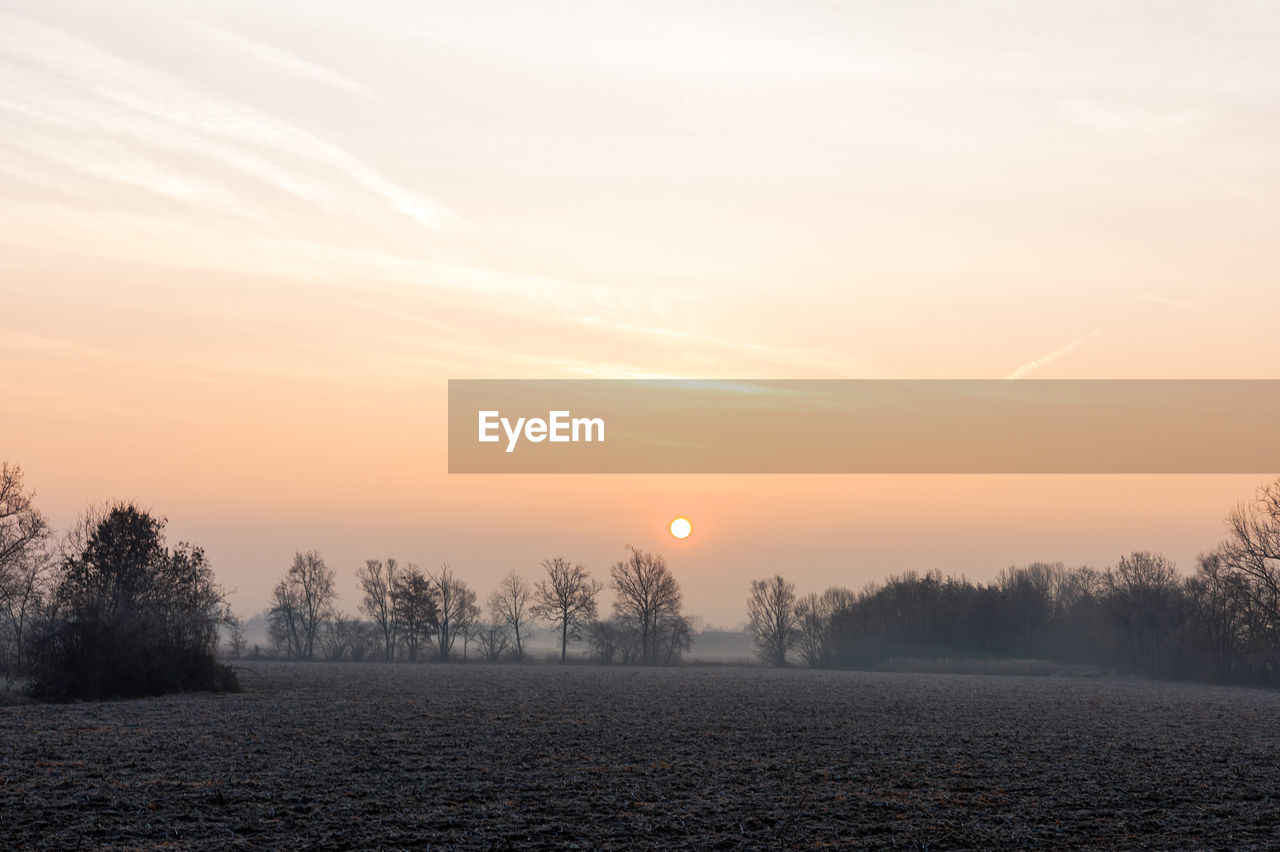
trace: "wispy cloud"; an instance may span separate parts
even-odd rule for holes
[[[264,155],[336,174],[422,225],[433,228],[461,220],[450,209],[398,184],[338,146],[306,130],[241,103],[205,91],[177,77],[111,53],[61,31],[0,12],[0,57],[17,66],[7,85],[0,83],[0,108],[62,126],[70,123],[79,128],[111,129],[139,145],[149,144],[148,125],[161,125],[169,145],[185,140],[187,153],[207,155],[215,145],[220,159],[259,178],[266,172],[286,175],[285,185],[301,195],[314,196],[297,182],[287,180],[289,169],[259,167]]]
[[[1168,110],[1142,105],[1105,104],[1094,99],[1079,97],[1071,97],[1062,101],[1059,112],[1067,122],[1108,134],[1140,134],[1155,135],[1176,133],[1196,128],[1204,124],[1207,119],[1206,112],[1198,109]]]
[[[182,26],[199,38],[212,43],[222,52],[229,53],[242,60],[262,66],[268,70],[303,80],[311,81],[364,98],[377,99],[377,95],[365,86],[333,70],[309,61],[276,46],[253,40],[225,29],[192,19],[183,19]]]
[[[1023,378],[1064,357],[1078,350],[1092,339],[1098,337],[1101,333],[1101,329],[1093,329],[1092,331],[1045,355],[1022,365],[1005,377],[1009,381]]]
[[[1141,293],[1142,298],[1147,301],[1157,304],[1179,308],[1188,308],[1196,306],[1193,301],[1172,298],[1149,292]]]

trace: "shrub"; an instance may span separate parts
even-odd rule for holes
[[[38,698],[60,701],[155,695],[181,691],[238,691],[234,670],[216,661],[218,627],[225,617],[225,601],[202,549],[184,543],[171,550],[163,544],[163,521],[130,504],[111,507],[99,520],[86,523],[83,544],[69,548],[61,564],[47,627],[37,640],[31,692]]]

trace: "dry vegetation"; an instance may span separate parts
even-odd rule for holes
[[[1274,842],[1280,803],[1280,694],[1115,678],[1001,677],[719,668],[654,669],[260,663],[241,666],[244,694],[190,695],[105,703],[0,707],[0,848],[34,845],[320,846],[334,847],[453,845],[470,848],[576,844],[582,847],[919,846],[1145,845],[1154,847],[1243,846]]]

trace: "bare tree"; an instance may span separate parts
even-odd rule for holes
[[[380,635],[384,660],[394,660],[399,624],[396,613],[395,595],[400,572],[396,559],[387,559],[385,563],[379,560],[367,560],[365,566],[357,570],[357,577],[364,595],[360,607],[372,620]]]
[[[302,635],[301,618],[302,609],[297,589],[285,579],[281,579],[272,589],[272,604],[268,612],[268,634],[272,647],[282,651],[290,658],[300,658],[304,656],[304,643]]]
[[[448,661],[456,638],[464,633],[478,616],[479,610],[475,603],[476,595],[464,583],[452,573],[450,566],[447,562],[442,564],[440,574],[428,574],[437,610],[436,634],[437,652],[440,661]]]
[[[325,660],[338,661],[347,656],[357,659],[363,656],[367,643],[364,639],[365,624],[342,613],[335,613],[322,624],[318,639],[319,645]]]
[[[668,614],[659,619],[654,640],[655,660],[665,665],[671,665],[679,661],[683,653],[688,652],[693,646],[695,633],[691,618],[673,614]]]
[[[475,636],[481,623],[482,611],[476,602],[476,593],[468,588],[465,592],[465,600],[459,621],[459,632],[463,639],[463,660],[467,659],[469,641]]]
[[[561,637],[561,663],[567,659],[567,641],[581,639],[581,627],[597,615],[597,598],[603,586],[591,578],[586,568],[581,564],[573,564],[561,557],[544,560],[541,564],[547,574],[546,578],[538,581],[534,590],[534,601],[530,611],[534,617],[549,622]]]
[[[292,655],[313,660],[317,641],[323,622],[329,617],[336,594],[334,585],[335,571],[326,565],[318,552],[296,553],[293,563],[274,591],[272,614],[273,626],[278,620]]]
[[[24,489],[22,471],[18,466],[0,462],[0,610],[7,623],[8,642],[4,642],[4,633],[0,634],[0,665],[9,656],[13,669],[22,670],[26,664],[26,641],[32,621],[49,589],[53,561],[50,546],[51,532],[45,517],[34,507],[34,493]]]
[[[604,664],[620,663],[626,665],[635,664],[641,657],[641,646],[639,632],[633,622],[616,616],[605,620],[592,620],[586,627],[586,637],[592,657]]]
[[[42,550],[50,535],[50,529],[44,516],[35,508],[33,499],[35,495],[24,488],[22,468],[0,461],[0,571],[6,570],[11,566],[25,561],[33,552]]]
[[[478,625],[475,632],[477,643],[482,659],[491,662],[498,662],[511,646],[507,626],[503,621],[495,621]]]
[[[228,653],[233,659],[243,657],[247,644],[244,632],[244,625],[242,619],[233,614],[228,606],[223,613],[222,623],[227,632]]]
[[[1228,536],[1219,549],[1220,557],[1228,567],[1248,578],[1250,589],[1255,605],[1266,613],[1268,621],[1273,625],[1271,638],[1274,644],[1280,644],[1280,478],[1274,482],[1260,488],[1254,502],[1238,504],[1227,517]]]
[[[797,646],[809,666],[814,667],[824,665],[827,661],[831,619],[823,600],[817,593],[811,593],[798,599],[795,604],[797,636]]]
[[[630,557],[615,564],[611,570],[611,585],[616,594],[614,610],[619,617],[633,621],[640,633],[641,659],[646,665],[660,661],[656,639],[660,623],[666,616],[680,616],[682,597],[679,585],[661,555],[647,553],[629,545]]]
[[[1173,626],[1177,593],[1179,588],[1174,564],[1161,555],[1148,552],[1135,552],[1120,559],[1115,568],[1107,574],[1108,599],[1114,616],[1127,635],[1134,664],[1157,671],[1160,667],[1162,647]]]
[[[418,661],[420,648],[423,644],[431,642],[436,632],[438,620],[438,612],[433,585],[429,577],[415,563],[408,563],[407,567],[395,577],[393,597],[399,640],[409,661]]]
[[[787,653],[795,647],[800,637],[797,621],[795,586],[779,575],[769,579],[752,581],[748,601],[748,617],[750,629],[753,634],[758,654],[762,660],[776,666],[785,666]]]
[[[618,654],[621,643],[621,638],[618,625],[616,620],[592,620],[587,626],[586,635],[591,655],[600,662],[606,664],[613,664]]]
[[[15,560],[0,577],[0,614],[4,615],[12,652],[12,662],[14,670],[23,670],[28,664],[27,640],[51,592],[52,574],[52,560],[49,554],[37,550],[30,553],[23,560]],[[0,641],[0,654],[4,654],[3,641]],[[0,658],[0,668],[3,668],[3,658]]]
[[[489,611],[494,621],[504,624],[512,631],[514,656],[518,660],[524,660],[523,641],[528,635],[528,622],[533,593],[528,584],[516,572],[512,571],[500,581],[499,585],[490,596],[488,602]]]
[[[1251,601],[1246,574],[1230,570],[1220,550],[1198,555],[1196,575],[1187,581],[1187,592],[1194,599],[1199,623],[1215,675],[1219,680],[1229,677],[1245,638]]]

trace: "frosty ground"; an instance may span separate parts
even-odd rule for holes
[[[245,692],[59,706],[0,707],[0,848],[35,845],[180,846],[432,846],[476,848],[560,845],[603,847],[887,846],[968,847],[1056,845],[1247,846],[1280,841],[1280,693],[1113,678],[897,674],[721,667],[658,669],[556,666],[259,663],[239,663]]]

